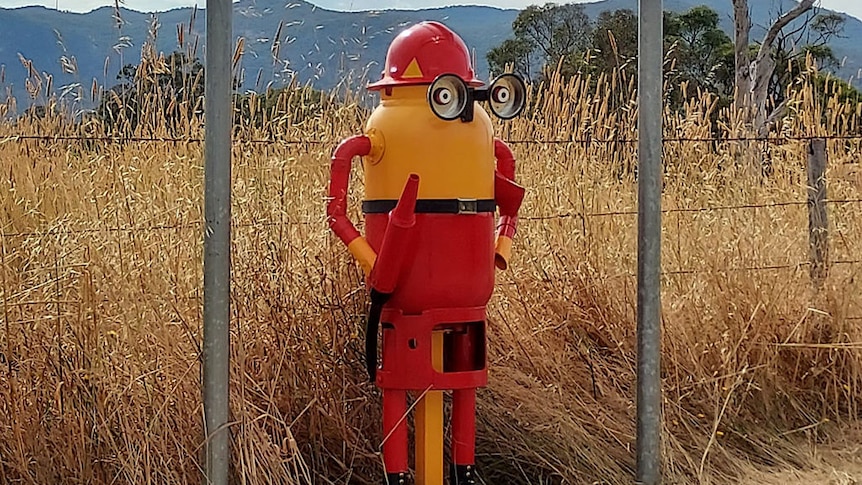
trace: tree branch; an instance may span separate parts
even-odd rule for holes
[[[772,56],[773,44],[782,32],[783,28],[802,15],[813,8],[815,0],[802,0],[797,6],[779,17],[769,29],[764,38],[753,64],[753,72],[748,73],[753,76],[751,87],[752,91],[752,101],[755,111],[755,126],[759,130],[763,128],[767,114],[762,112],[766,109],[766,100],[769,83],[777,62]]]
[[[790,39],[796,36],[796,38],[792,40],[792,48],[795,49],[803,42],[803,37],[810,34],[810,29],[807,28],[812,18],[810,14],[808,18],[805,22],[802,22],[800,26],[794,30],[784,35],[785,38]]]
[[[776,38],[787,25],[809,10],[813,8],[815,0],[802,0],[797,6],[781,16],[775,22],[769,29],[762,42],[757,58],[760,59],[768,52]]]
[[[768,132],[771,127],[773,127],[780,118],[783,117],[787,110],[788,104],[787,99],[784,99],[779,105],[775,107],[771,114],[765,119],[764,125],[761,129],[760,135],[765,136]]]

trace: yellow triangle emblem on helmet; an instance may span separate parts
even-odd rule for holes
[[[424,76],[415,57],[414,57],[405,70],[401,77],[405,79],[410,79],[423,78]]]

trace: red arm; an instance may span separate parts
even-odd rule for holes
[[[359,135],[348,138],[338,145],[333,154],[331,161],[331,172],[329,188],[329,201],[327,205],[328,225],[347,246],[360,235],[350,220],[346,217],[348,186],[352,161],[353,157],[367,155],[371,149],[371,142],[365,135]]]
[[[495,197],[500,213],[500,218],[497,228],[496,257],[496,266],[501,269],[507,269],[511,251],[511,244],[517,228],[518,214],[525,192],[524,188],[515,183],[515,162],[513,153],[506,143],[496,138],[494,144],[494,151],[497,162],[497,170],[495,174]]]
[[[348,138],[338,145],[333,154],[331,161],[331,170],[327,208],[328,225],[339,238],[345,243],[352,254],[359,262],[368,275],[377,256],[346,215],[348,186],[352,160],[355,156],[364,156],[370,154],[372,147],[371,141],[367,136],[359,135]]]

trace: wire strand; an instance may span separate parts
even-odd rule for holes
[[[0,144],[12,141],[75,141],[106,142],[118,144],[137,143],[170,143],[174,144],[187,143],[199,144],[204,142],[204,138],[149,137],[130,137],[96,136],[50,135],[8,135],[0,139]],[[287,145],[318,145],[329,144],[330,142],[319,140],[288,140],[266,139],[255,139],[247,140],[240,138],[233,139],[234,144],[241,144],[245,143],[258,144]]]
[[[712,212],[734,210],[786,207],[791,206],[807,206],[809,202],[795,201],[780,202],[765,204],[749,204],[705,207],[689,208],[681,208],[663,209],[661,212],[665,214],[682,213]],[[625,216],[631,216],[639,214],[637,210],[625,210],[623,211],[615,211],[588,213],[567,212],[558,214],[527,217],[520,217],[521,220],[533,221],[550,220],[577,217],[591,218],[600,217]],[[862,203],[862,199],[833,199],[824,201],[828,204],[855,204]]]
[[[711,270],[697,270],[685,269],[666,271],[661,272],[662,275],[667,275],[671,276],[680,275],[693,275],[736,272],[746,272],[769,271],[791,269],[797,270],[812,264],[811,262],[801,262],[794,264],[781,264],[758,266],[734,267],[710,269]],[[862,260],[836,260],[827,262],[827,266],[832,265],[855,265],[862,264]],[[635,276],[633,273],[629,275]]]
[[[39,237],[63,235],[72,235],[91,234],[104,232],[111,233],[123,233],[128,232],[143,233],[167,231],[171,230],[198,229],[204,225],[202,221],[183,223],[184,224],[168,224],[145,226],[117,227],[85,228],[60,228],[41,231],[0,232],[0,236],[12,238],[31,237]],[[311,221],[297,221],[293,220],[277,221],[266,221],[234,223],[230,226],[234,228],[258,228],[293,225],[303,225],[324,224],[323,219]]]
[[[205,138],[161,137],[142,137],[55,135],[36,135],[14,134],[0,138],[0,143],[15,141],[80,141],[107,142],[119,144],[132,143],[203,143]],[[666,137],[661,140],[665,143],[719,143],[742,142],[764,142],[774,144],[779,144],[794,141],[810,141],[820,139],[829,140],[862,141],[862,134],[858,135],[802,135],[735,137]],[[529,140],[519,139],[505,140],[509,145],[554,145],[577,144],[587,145],[594,144],[634,144],[638,142],[638,138],[596,138],[588,137],[553,140]],[[235,138],[233,143],[238,144],[248,143],[255,144],[290,145],[335,145],[338,141],[310,140],[246,139]]]
[[[858,135],[802,135],[739,137],[665,137],[661,140],[665,143],[693,143],[700,142],[704,143],[753,142],[764,142],[778,144],[794,141],[812,141],[817,139],[850,141],[855,140],[862,141],[862,134]],[[576,138],[556,140],[524,140],[520,139],[508,140],[506,142],[513,145],[543,145],[572,144],[636,144],[639,140],[635,138]]]

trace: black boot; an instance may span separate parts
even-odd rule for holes
[[[399,473],[391,473],[387,474],[383,485],[408,485],[408,472],[401,472]]]
[[[479,484],[475,465],[455,465],[451,467],[450,485],[477,485]]]

